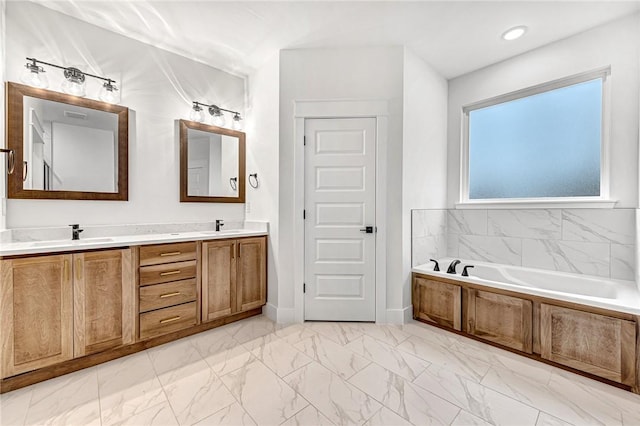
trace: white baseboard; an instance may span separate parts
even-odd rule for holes
[[[282,324],[288,324],[295,323],[295,308],[278,308],[277,311],[277,323]]]
[[[263,314],[273,321],[280,324],[289,324],[295,322],[295,308],[278,308],[274,305],[268,302],[263,308]]]
[[[262,311],[263,315],[264,315],[271,320],[275,322],[277,322],[277,308],[273,305],[271,303],[267,303],[267,304],[263,306]]]
[[[412,317],[412,306],[409,306],[402,309],[387,309],[386,319],[388,324],[402,324],[406,323],[410,321]]]

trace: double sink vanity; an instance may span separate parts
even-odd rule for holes
[[[266,226],[226,231],[203,231],[90,238],[83,240],[20,242],[3,243],[0,249],[1,317],[3,326],[1,391],[5,392],[43,380],[96,364],[260,313],[266,301]]]
[[[2,326],[0,392],[5,392],[103,362],[234,321],[260,314],[266,298],[267,223],[240,223],[235,227],[208,223],[194,224],[173,225],[115,225],[83,231],[75,226],[72,239],[68,228],[38,228],[28,237],[23,229],[0,231],[0,301]],[[43,199],[113,202],[116,209],[129,200],[129,155],[130,119],[136,117],[126,107],[14,83],[6,82],[6,135],[8,158],[7,198],[36,201]],[[180,187],[172,199],[176,203],[245,203],[245,134],[239,131],[186,120],[174,120],[175,133],[178,137]],[[144,174],[145,184],[153,185],[154,175]],[[258,188],[256,173],[253,187]]]

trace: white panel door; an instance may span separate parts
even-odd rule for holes
[[[375,178],[376,118],[343,118],[339,119],[305,119],[305,320],[354,321],[375,321]],[[368,226],[372,227],[373,233],[366,233],[363,229]]]

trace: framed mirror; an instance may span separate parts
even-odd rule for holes
[[[245,133],[237,131],[185,120],[179,120],[180,154],[180,202],[189,202],[245,203]]]
[[[8,82],[7,87],[7,148],[14,150],[16,166],[14,172],[8,176],[8,198],[31,199],[116,200],[128,200],[128,108],[93,100]]]

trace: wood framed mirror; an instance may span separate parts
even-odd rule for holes
[[[113,200],[128,201],[128,108],[121,106],[14,83],[6,82],[7,99],[6,124],[7,147],[15,152],[16,168],[8,177],[8,198],[21,199]]]
[[[245,203],[245,133],[238,131],[185,120],[179,120],[180,156],[180,202],[189,202]]]

